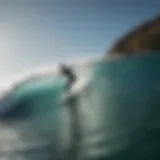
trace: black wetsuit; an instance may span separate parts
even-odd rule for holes
[[[70,68],[65,66],[61,66],[61,71],[63,74],[64,75],[68,78],[68,82],[66,86],[66,90],[69,90],[70,89],[72,84],[75,82],[76,78],[76,77],[73,72]]]

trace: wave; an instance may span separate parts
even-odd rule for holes
[[[73,59],[67,60],[60,63],[56,62],[58,63],[49,64],[42,66],[34,68],[31,70],[24,70],[23,73],[17,73],[13,75],[10,75],[5,78],[4,76],[3,79],[4,79],[0,84],[0,95],[7,91],[12,89],[16,84],[23,83],[29,81],[31,81],[37,79],[37,80],[42,78],[53,77],[58,77],[60,76],[59,65],[61,64],[65,64],[71,67],[77,75],[79,75],[87,73],[88,69],[93,62],[97,61],[98,58],[96,57],[93,58],[89,57],[83,57],[85,58]]]

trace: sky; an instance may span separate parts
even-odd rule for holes
[[[133,27],[146,20],[151,18],[160,11],[160,1],[154,0],[146,1],[148,0],[107,0],[0,0],[0,87],[8,83],[12,80],[12,76],[18,73],[23,73],[27,70],[33,70],[40,67],[53,64],[56,62],[62,62],[68,60],[73,61],[80,58],[90,58],[102,56],[114,42],[118,38]]]

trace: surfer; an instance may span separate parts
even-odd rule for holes
[[[71,87],[76,80],[76,76],[73,71],[72,69],[67,66],[63,65],[61,65],[60,68],[60,72],[69,79],[68,80],[68,81],[66,85],[66,89],[67,91],[70,90]]]

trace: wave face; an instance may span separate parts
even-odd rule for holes
[[[111,61],[94,64],[90,69],[92,72],[89,83],[82,89],[78,92],[69,93],[73,100],[68,100],[68,117],[70,114],[70,146],[67,153],[69,154],[69,159],[92,160],[136,160],[134,159],[143,160],[156,160],[160,159],[160,119],[159,115],[160,111],[159,104],[160,106],[160,91],[158,86],[160,85],[160,73],[158,69],[160,66],[160,56],[145,56],[147,57],[129,58],[117,61]]]
[[[1,101],[1,105],[5,106],[9,100],[12,102],[8,107],[9,109],[1,113],[0,120],[0,157],[9,160],[61,160],[138,160],[156,160],[160,159],[160,107],[160,91],[158,86],[160,85],[160,73],[158,69],[160,66],[160,56],[150,56],[120,60],[116,61],[100,62],[85,66],[78,66],[78,68],[74,68],[78,77],[77,81],[67,93],[64,89],[66,82],[61,76],[56,77],[44,76],[18,83]]]

